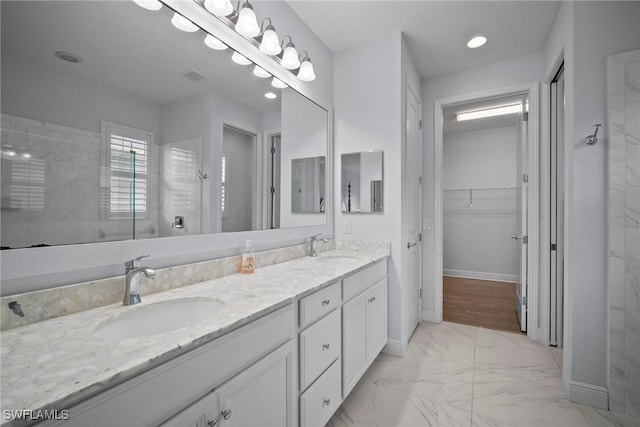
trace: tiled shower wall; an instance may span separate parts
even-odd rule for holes
[[[2,247],[18,248],[39,245],[55,245],[131,239],[131,220],[100,220],[100,205],[101,137],[98,133],[10,115],[2,113],[1,120],[2,165],[1,242]],[[157,237],[157,200],[151,202],[151,218],[137,221],[137,237]],[[7,151],[15,152],[14,156],[6,155]]]
[[[609,406],[612,411],[640,417],[640,50],[608,57],[608,134],[609,150],[609,248],[608,271],[609,322]]]

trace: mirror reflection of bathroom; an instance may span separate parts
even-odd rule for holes
[[[364,152],[342,154],[341,161],[342,168],[341,181],[342,212],[351,213],[378,213],[383,212],[383,151],[366,151]]]
[[[291,209],[293,213],[319,213],[324,212],[325,206],[325,178],[326,160],[325,156],[317,156],[319,157],[301,158],[292,160],[292,180]]]

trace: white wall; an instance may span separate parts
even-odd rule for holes
[[[391,258],[389,262],[389,338],[399,342],[401,338],[401,308],[402,292],[401,277],[401,192],[402,188],[401,149],[401,34],[396,32],[382,36],[377,41],[338,52],[334,58],[334,129],[336,182],[334,183],[336,208],[341,206],[340,176],[341,166],[341,154],[371,150],[384,150],[384,162],[385,176],[384,183],[385,211],[380,214],[345,214],[336,209],[335,232],[337,238],[351,240],[378,240],[391,242]],[[351,235],[344,232],[345,224],[350,224],[352,228]]]
[[[145,264],[157,268],[204,260],[227,255],[240,253],[244,240],[253,238],[255,250],[259,250],[303,242],[313,232],[323,232],[330,237],[333,233],[332,212],[328,212],[329,226],[302,227],[284,230],[269,230],[242,233],[214,234],[118,242],[5,251],[2,255],[2,293],[6,295],[28,290],[39,289],[87,280],[123,274],[123,261],[148,252],[151,256]],[[270,1],[253,4],[259,17],[270,16],[281,34],[291,34],[298,47],[308,50],[318,77],[316,81],[307,83],[297,82],[295,78],[285,79],[330,111],[333,97],[333,54],[299,18],[284,1]],[[267,65],[263,55],[259,58],[256,47],[247,45],[232,29],[226,29],[223,38],[234,37],[233,45],[249,56],[255,55],[256,61],[268,69],[276,68],[273,64]],[[42,260],[34,265],[33,259]],[[201,10],[199,16],[207,16]],[[328,137],[332,144],[332,132]]]
[[[423,249],[423,307],[426,312],[435,312],[435,284],[433,272],[435,268],[434,261],[437,249],[435,245],[435,232],[437,225],[433,223],[436,215],[435,207],[434,156],[434,104],[436,100],[502,88],[538,81],[542,78],[544,59],[542,52],[493,63],[455,73],[424,79],[422,83],[423,123],[423,169],[424,173],[423,186],[423,206],[425,223],[433,224],[430,229],[424,230]]]
[[[570,77],[572,91],[565,96],[571,100],[573,133],[569,137],[566,149],[567,205],[566,239],[567,243],[565,286],[567,300],[565,322],[570,333],[564,347],[572,348],[565,357],[565,371],[568,377],[569,397],[573,400],[584,402],[598,397],[597,389],[584,394],[575,384],[584,383],[596,387],[607,387],[607,381],[606,246],[606,148],[608,143],[604,135],[596,146],[585,146],[583,138],[592,132],[594,123],[604,123],[606,116],[606,62],[609,55],[636,49],[640,46],[640,2],[575,2],[573,6],[573,36],[564,42],[573,44],[572,53],[565,60],[570,62],[571,68],[564,73]],[[606,397],[591,403],[600,406],[606,405]]]
[[[482,279],[515,281],[518,269],[517,242],[510,237],[516,232],[516,202],[517,132],[515,126],[445,134],[443,144],[443,189],[464,191],[445,191],[443,195],[444,222],[443,243],[443,262],[444,274]],[[473,188],[473,206],[469,206],[469,188]],[[495,188],[514,188],[509,190],[482,190]]]

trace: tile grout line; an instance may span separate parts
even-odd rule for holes
[[[475,382],[476,360],[476,353],[477,345],[475,337],[474,339],[474,353],[473,362],[472,381],[472,385],[471,406],[471,421],[470,425],[473,426],[474,404],[474,394]]]

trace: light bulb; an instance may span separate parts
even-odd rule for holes
[[[227,16],[231,14],[234,10],[230,0],[204,0],[204,5],[205,9],[215,15],[220,16]]]
[[[161,9],[162,7],[162,3],[161,3],[157,0],[133,0],[137,5],[145,9],[152,11],[156,11]]]
[[[267,55],[275,56],[279,54],[282,50],[278,37],[277,33],[275,31],[274,27],[269,25],[263,34],[262,39],[260,46],[260,51]]]
[[[272,75],[265,70],[257,65],[254,67],[253,74],[256,76],[260,78],[267,78],[271,76]]]
[[[247,1],[242,7],[239,13],[238,20],[235,26],[235,30],[240,34],[246,37],[254,37],[260,34],[260,30],[255,13],[251,4]]]
[[[28,152],[24,152],[23,154],[22,152],[22,157],[26,159],[29,159],[33,156]]]
[[[223,50],[227,49],[227,45],[222,42],[217,38],[209,34],[207,34],[204,41],[207,46],[212,49],[217,50]]]
[[[283,82],[279,79],[275,77],[274,77],[271,83],[272,86],[276,88],[283,89],[288,87],[288,85]]]
[[[312,81],[317,77],[314,72],[313,65],[307,55],[301,63],[299,71],[297,76],[300,80],[305,82]]]
[[[278,96],[274,93],[272,92],[268,92],[264,94],[267,99],[276,99],[277,97]]]
[[[173,18],[172,16],[171,22],[175,27],[182,31],[189,32],[196,32],[200,28],[188,19],[178,13],[174,13]]]
[[[252,62],[244,56],[238,53],[239,52],[234,52],[232,56],[232,61],[240,65],[248,65]]]
[[[5,150],[4,149],[3,154],[4,154],[9,157],[13,157],[16,156],[16,152],[11,148],[9,148]]]
[[[286,69],[291,70],[296,69],[300,67],[300,63],[298,58],[298,54],[293,43],[289,43],[285,49],[283,55],[281,63],[282,67]]]

